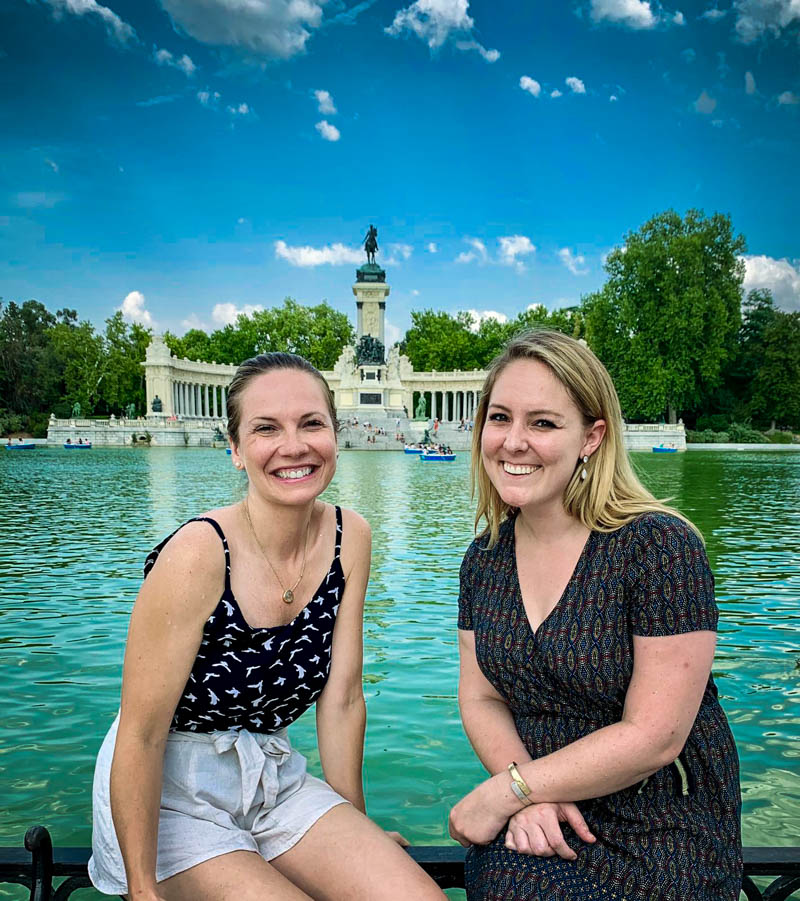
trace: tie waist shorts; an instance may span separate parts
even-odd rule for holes
[[[159,882],[212,858],[235,851],[254,851],[268,861],[291,849],[323,814],[337,805],[348,802],[323,781],[306,772],[306,759],[290,746],[286,729],[270,734],[252,733],[244,729],[210,733],[169,732],[165,750],[158,834],[156,878]],[[118,716],[110,728],[99,753],[94,774],[92,855],[88,865],[91,882],[102,893],[113,895],[127,894],[126,874],[111,815],[110,794],[110,771],[119,720]]]

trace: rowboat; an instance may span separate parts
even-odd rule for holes
[[[677,447],[668,447],[661,445],[659,446],[653,446],[651,450],[655,453],[677,453]]]
[[[92,449],[92,442],[74,443],[66,443],[66,441],[63,445],[64,449]]]
[[[411,455],[419,455],[423,453],[423,449],[421,448],[413,447],[406,445],[404,447],[404,453]]]
[[[419,459],[423,462],[453,462],[456,458],[456,454],[454,453],[447,454],[439,453],[422,453]]]
[[[36,448],[36,444],[31,442],[27,443],[20,442],[15,444],[6,444],[5,446],[6,450],[32,450]]]

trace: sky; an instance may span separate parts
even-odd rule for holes
[[[676,0],[671,6],[650,0],[109,0],[0,0],[0,296],[5,302],[37,299],[54,311],[68,306],[98,326],[116,311],[157,330],[217,329],[243,312],[279,305],[287,295],[306,305],[325,301],[354,318],[354,271],[365,259],[361,243],[371,222],[378,228],[378,261],[388,272],[387,339],[392,344],[409,327],[411,310],[434,309],[510,318],[533,304],[568,307],[604,283],[604,257],[651,216],[668,209],[727,213],[747,242],[745,288],[769,287],[781,309],[800,310],[800,0]]]

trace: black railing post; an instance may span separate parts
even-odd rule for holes
[[[28,828],[24,840],[25,848],[32,854],[32,875],[30,895],[30,901],[51,901],[52,895],[53,861],[53,849],[50,834],[45,827],[39,825]]]

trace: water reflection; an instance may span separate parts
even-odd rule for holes
[[[246,484],[223,450],[155,448],[147,450],[94,448],[89,454],[69,454],[53,449],[0,457],[0,488],[5,500],[0,530],[0,665],[4,674],[4,746],[0,753],[0,844],[15,844],[33,820],[47,822],[61,845],[88,844],[93,757],[117,706],[127,617],[139,586],[143,558],[153,545],[191,515],[241,498]],[[400,453],[344,452],[326,499],[359,510],[372,524],[374,547],[372,575],[365,612],[365,685],[369,714],[365,768],[370,811],[388,828],[399,828],[418,844],[444,841],[448,809],[482,774],[460,727],[456,701],[456,607],[460,558],[472,538],[472,511],[466,455],[453,464],[430,467]],[[751,844],[794,843],[800,830],[799,721],[800,518],[794,501],[800,494],[800,453],[689,453],[682,455],[635,455],[636,465],[653,493],[673,500],[703,530],[716,576],[721,615],[715,676],[739,746],[745,792],[744,838]],[[316,763],[312,714],[293,727],[293,739]]]

